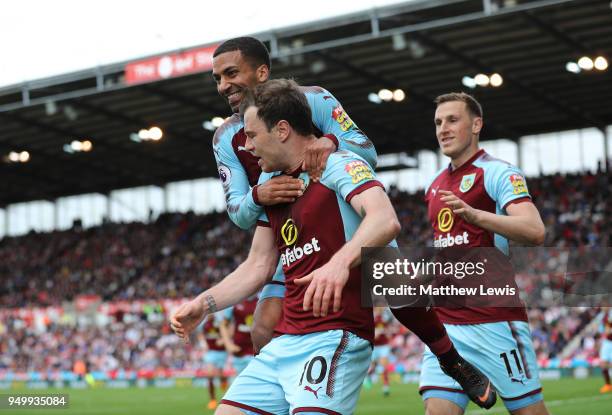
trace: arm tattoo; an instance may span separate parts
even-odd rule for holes
[[[205,295],[205,300],[207,304],[209,313],[215,313],[217,310],[217,306],[213,296],[209,295]]]
[[[366,211],[364,207],[362,206],[361,205],[359,214],[362,218],[366,216]]]

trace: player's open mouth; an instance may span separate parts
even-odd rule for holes
[[[235,91],[230,94],[226,95],[226,99],[227,97],[229,104],[234,103],[240,100],[241,96],[241,91]]]
[[[440,138],[440,143],[443,144],[445,144],[450,142],[454,139],[451,137],[445,137],[441,139]]]

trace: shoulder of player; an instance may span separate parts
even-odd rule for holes
[[[332,170],[336,167],[341,166],[343,167],[348,164],[353,162],[366,164],[371,170],[371,166],[361,157],[355,153],[347,150],[341,150],[330,154],[327,162],[325,171]]]
[[[322,184],[329,184],[337,179],[339,172],[345,172],[350,175],[354,173],[357,169],[367,169],[373,172],[372,167],[362,158],[358,155],[350,151],[342,150],[332,153],[328,158],[325,170],[323,172],[321,179]]]
[[[301,86],[299,87],[301,91],[301,92],[305,94],[307,96],[321,96],[321,98],[323,98],[325,94],[331,94],[325,88],[318,86]]]
[[[321,108],[325,106],[327,101],[332,102],[335,106],[337,101],[331,92],[319,86],[301,86],[300,90],[304,93],[311,108]]]
[[[512,197],[529,196],[526,184],[525,176],[521,169],[510,163],[492,156],[486,153],[474,161],[473,165],[482,170],[484,188],[492,199],[498,202],[510,196],[508,192],[512,192]]]
[[[504,170],[505,169],[517,169],[519,168],[510,163],[504,160],[494,157],[485,151],[481,156],[474,160],[473,165],[477,167],[484,168],[491,168]]]
[[[213,146],[217,146],[226,140],[230,143],[234,135],[243,128],[243,123],[238,114],[234,114],[226,119],[222,125],[216,130],[213,136]]]

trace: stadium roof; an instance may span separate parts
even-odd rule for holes
[[[393,6],[256,35],[268,44],[273,54],[273,77],[293,77],[305,85],[321,85],[335,93],[356,123],[373,139],[380,154],[436,147],[433,131],[433,98],[443,92],[462,90],[475,94],[485,109],[485,128],[481,139],[503,138],[516,139],[525,135],[588,127],[604,128],[612,122],[612,71],[592,71],[576,74],[566,71],[566,63],[583,55],[612,57],[612,12],[609,0],[530,0],[428,0]],[[105,193],[115,189],[144,185],[161,185],[173,181],[217,175],[210,144],[212,133],[202,127],[205,120],[230,115],[228,106],[218,95],[209,73],[198,73],[127,86],[125,72],[126,62],[0,89],[0,154],[25,150],[31,154],[31,160],[25,164],[0,162],[0,205],[91,192]],[[463,76],[500,73],[505,81],[501,87],[469,89],[462,85]],[[404,102],[371,103],[367,95],[383,88],[401,88],[407,93]],[[129,135],[154,125],[161,127],[166,135],[160,142],[135,143]],[[62,147],[75,139],[91,139],[95,151],[68,155]]]

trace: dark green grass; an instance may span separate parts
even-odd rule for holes
[[[192,415],[207,415],[213,412],[206,409],[207,397],[207,390],[198,388],[186,387],[166,389],[146,388],[116,389],[98,388],[83,390],[49,390],[48,393],[68,393],[70,397],[70,408],[63,410],[56,409],[50,410],[14,410],[0,409],[0,415],[14,414],[19,415],[162,415],[170,414]],[[544,382],[545,399],[552,415],[612,415],[612,394],[600,395],[598,390],[603,381],[598,378],[580,379],[568,379]],[[379,386],[375,385],[372,389],[362,391],[356,415],[410,415],[423,414],[423,406],[414,384],[405,385],[392,384],[390,397],[383,397]],[[500,402],[491,411],[482,411],[471,405],[468,409],[468,414],[492,414],[507,413]],[[15,393],[36,393],[31,390],[0,391],[0,394]]]

